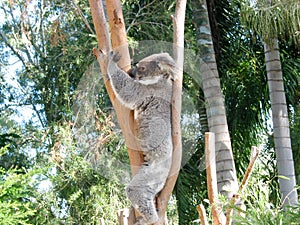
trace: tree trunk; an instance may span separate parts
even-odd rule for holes
[[[122,55],[121,59],[119,63],[120,68],[127,72],[131,67],[131,63],[128,46],[125,25],[122,10],[121,4],[119,0],[106,0],[106,4],[111,36],[113,50],[117,50]],[[137,146],[135,134],[134,129],[135,124],[134,120],[133,111],[125,107],[119,103],[118,99],[113,100],[118,103],[114,105],[117,116],[120,125],[124,136],[126,145],[128,152],[133,176],[136,174],[144,160],[143,161],[143,156]]]
[[[107,1],[107,12],[109,20],[112,42],[112,48],[111,46],[110,38],[107,26],[103,8],[102,1],[98,0],[90,0],[90,5],[92,13],[93,21],[95,28],[99,47],[103,52],[107,54],[113,47],[114,50],[119,49],[117,50],[121,52],[122,56],[119,64],[122,69],[126,71],[130,70],[130,58],[129,54],[126,34],[124,21],[120,1],[117,0],[113,1]],[[107,62],[101,65],[100,63],[101,70],[110,99],[114,107],[125,141],[128,151],[131,166],[133,175],[136,173],[140,166],[143,161],[143,157],[138,150],[135,140],[136,140],[133,134],[134,127],[133,112],[121,105],[121,104],[116,97],[109,82],[106,79],[106,72]]]
[[[95,27],[99,48],[106,54],[113,49],[121,53],[122,56],[119,65],[124,71],[128,71],[131,67],[130,62],[130,57],[128,48],[126,32],[120,0],[111,0],[106,2],[107,14],[109,22],[112,42],[112,48],[111,45],[110,38],[103,7],[102,0],[90,0],[90,6],[92,13],[93,22]],[[133,111],[123,106],[116,97],[109,82],[106,77],[107,69],[107,61],[103,63],[99,63],[107,91],[116,113],[119,124],[122,130],[129,156],[132,174],[135,175],[143,162],[143,156],[137,146],[136,139],[134,135],[134,120]],[[95,54],[97,58],[98,51],[94,50]],[[132,215],[129,217],[132,218],[136,216]],[[132,209],[131,212],[135,212]]]
[[[176,73],[174,77],[172,96],[172,134],[173,146],[172,165],[165,186],[159,194],[157,200],[159,213],[159,217],[162,219],[166,212],[167,205],[173,190],[178,176],[181,164],[182,152],[181,131],[180,120],[181,116],[182,90],[183,70],[184,50],[184,28],[185,18],[186,4],[187,0],[177,0],[176,5],[175,15],[173,18],[174,35],[173,33],[174,47],[173,49],[174,53],[174,59],[176,63]],[[164,220],[154,225],[160,225],[167,224]]]
[[[238,185],[230,137],[228,129],[224,100],[221,89],[213,45],[209,20],[206,2],[205,0],[201,3],[197,3],[197,11],[195,12],[196,22],[198,26],[198,36],[197,38],[201,60],[200,71],[202,79],[202,86],[206,103],[206,112],[208,120],[209,131],[215,133],[216,155],[216,165],[218,188],[218,192],[224,195],[229,199],[238,191]]]
[[[298,199],[297,192],[295,188],[296,184],[293,156],[292,152],[290,135],[289,122],[283,79],[278,43],[278,39],[270,40],[270,44],[265,43],[264,45],[266,65],[270,98],[271,104],[274,135],[275,148],[277,163],[279,178],[279,183],[281,196],[283,205],[294,205],[298,204]],[[281,178],[282,176],[287,178]]]

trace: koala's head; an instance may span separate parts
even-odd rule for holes
[[[137,80],[142,83],[147,84],[152,84],[157,82],[161,79],[169,79],[173,80],[173,78],[175,67],[175,63],[172,57],[167,53],[161,53],[157,54],[154,54],[147,57],[143,59],[137,64],[135,68],[130,71],[130,75],[136,80]]]

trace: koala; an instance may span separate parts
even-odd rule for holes
[[[119,68],[117,64],[120,59],[120,53],[111,52],[109,56],[107,73],[115,95],[124,106],[134,111],[134,119],[136,123],[136,137],[140,148],[144,156],[144,162],[137,173],[126,188],[126,194],[135,209],[139,212],[141,216],[135,225],[140,225],[151,224],[159,221],[158,214],[154,202],[154,198],[163,188],[169,173],[171,165],[173,148],[172,144],[171,123],[171,102],[175,63],[172,57],[167,53],[154,54],[141,60],[131,72],[131,77]]]

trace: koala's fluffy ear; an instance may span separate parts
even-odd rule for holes
[[[161,62],[157,60],[156,59],[156,64],[159,70],[162,70],[163,68],[163,66]]]
[[[175,67],[175,63],[172,61],[163,59],[160,61],[157,60],[156,63],[157,61],[157,67],[162,71],[166,71],[173,72],[173,71]]]

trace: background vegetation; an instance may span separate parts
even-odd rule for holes
[[[0,21],[0,158],[0,224],[102,224],[117,224],[116,211],[130,206],[123,191],[130,173],[126,152],[112,107],[98,74],[99,70],[90,50],[97,45],[91,18],[88,0],[53,1],[41,0],[32,1],[24,0],[5,0],[0,2],[0,16],[5,19]],[[241,5],[232,1],[207,1],[219,73],[226,105],[228,123],[231,137],[238,176],[242,177],[248,163],[251,145],[261,146],[260,159],[248,190],[243,197],[248,208],[246,219],[236,218],[239,224],[300,224],[299,208],[291,208],[286,215],[281,210],[272,131],[270,123],[270,106],[262,40],[253,30],[241,24]],[[198,217],[195,206],[207,198],[205,171],[201,159],[204,150],[203,135],[207,128],[203,93],[199,84],[188,76],[184,77],[184,89],[196,107],[198,135],[193,141],[193,154],[182,168],[171,200],[168,214],[170,224],[194,224]],[[165,1],[131,0],[123,2],[123,10],[129,41],[133,47],[136,41],[151,40],[159,40],[172,42],[172,25],[170,17],[174,13],[175,1]],[[299,100],[300,94],[300,46],[298,41],[284,41],[283,37],[279,36],[280,50],[289,111],[296,175],[300,177],[300,104]],[[198,53],[197,40],[197,29],[198,3],[189,3],[187,9],[185,46]],[[195,127],[194,124],[186,124],[184,142],[190,141],[188,126]],[[224,207],[229,204],[224,201]]]

